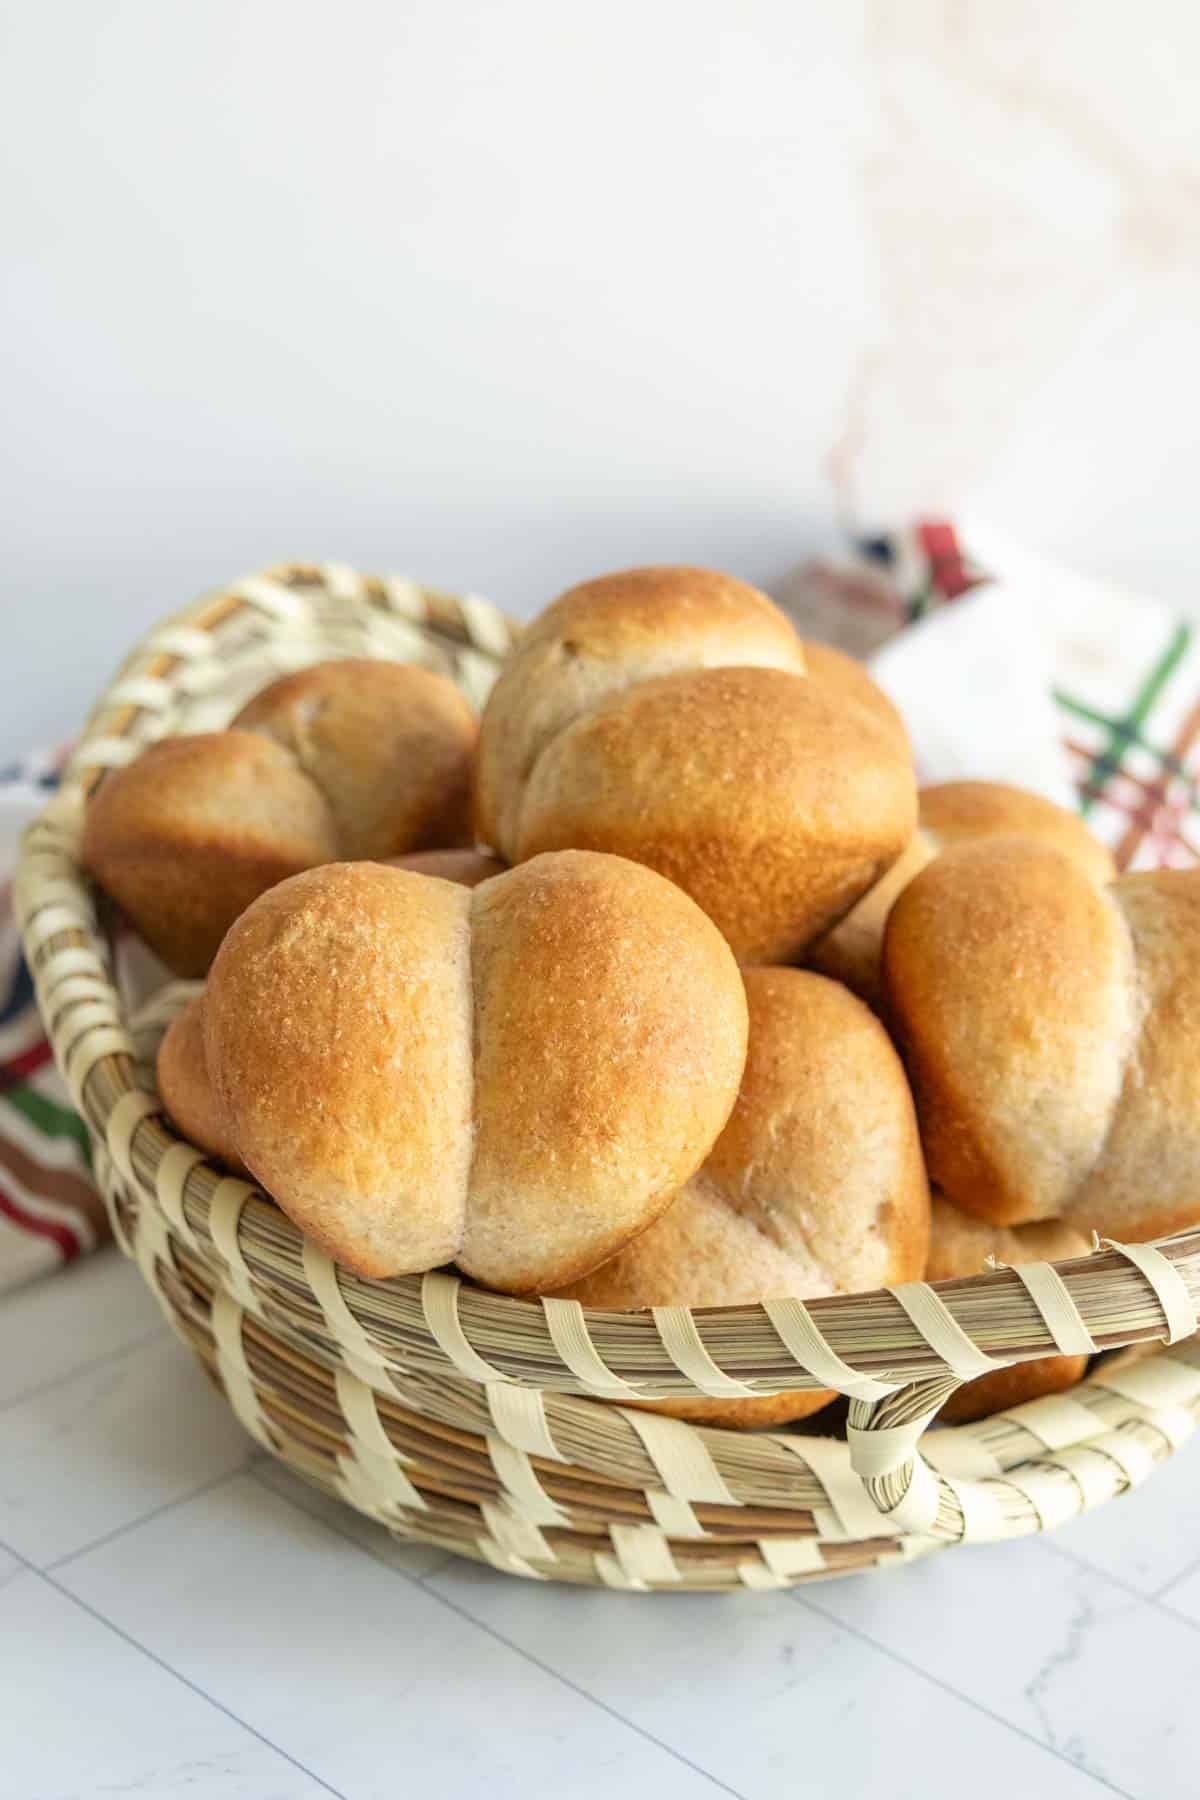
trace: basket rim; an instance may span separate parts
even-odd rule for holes
[[[337,1269],[324,1297],[377,1355],[410,1366],[592,1398],[740,1397],[827,1386],[874,1402],[908,1383],[979,1373],[979,1355],[1011,1363],[1062,1354],[1062,1297],[1098,1351],[1159,1339],[1171,1343],[1195,1331],[1200,1300],[1200,1228],[1145,1246],[1111,1245],[1088,1257],[870,1293],[716,1308],[664,1308],[614,1314],[568,1302],[494,1294],[446,1272],[374,1282]],[[89,882],[78,862],[76,837],[86,799],[102,775],[171,727],[165,722],[186,698],[200,663],[216,678],[243,652],[303,637],[328,654],[340,621],[400,620],[462,679],[490,680],[520,629],[486,602],[387,578],[362,576],[342,565],[289,563],[220,589],[169,615],[136,644],[101,693],[66,768],[62,788],[24,838],[16,881],[17,908],[26,950],[55,1053],[90,1129],[144,1205],[165,1210],[169,1221],[201,1246],[218,1278],[292,1295],[302,1326],[311,1310],[312,1274],[322,1261],[283,1212],[251,1184],[233,1182],[165,1125],[161,1107],[144,1087]]]

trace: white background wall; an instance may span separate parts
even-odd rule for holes
[[[1200,151],[1195,128],[1200,22],[1181,0],[1139,5],[959,5],[728,0],[614,0],[587,8],[545,0],[355,0],[338,7],[297,0],[44,0],[4,9],[0,53],[1,754],[69,729],[131,635],[194,592],[280,557],[335,557],[479,590],[524,613],[572,578],[640,559],[709,560],[769,584],[835,529],[835,498],[875,518],[974,497],[1005,527],[1075,560],[1189,599],[1196,513]]]

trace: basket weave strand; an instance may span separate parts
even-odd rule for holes
[[[334,654],[400,657],[444,670],[480,705],[516,630],[487,603],[331,565],[287,565],[205,598],[157,629],[128,658],[94,711],[57,797],[26,837],[16,894],[29,961],[56,1055],[91,1134],[116,1234],[172,1322],[257,1440],[312,1482],[408,1537],[482,1559],[508,1572],[634,1589],[771,1588],[909,1559],[943,1546],[1045,1530],[1136,1485],[1191,1434],[1200,1415],[1200,1231],[1153,1246],[1112,1246],[1090,1258],[872,1294],[741,1307],[614,1314],[489,1294],[446,1273],[374,1283],[336,1269],[254,1185],[225,1176],[170,1130],[153,1091],[153,1058],[162,1031],[195,987],[175,982],[132,1017],[123,1002],[77,852],[83,809],[94,782],[161,735],[223,725],[247,696],[276,674]],[[809,1433],[742,1433],[699,1428],[627,1405],[633,1399],[833,1387],[851,1398],[846,1442]],[[957,1383],[997,1363],[1126,1346],[1073,1390],[957,1430],[925,1430]]]

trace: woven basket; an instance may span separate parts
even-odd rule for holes
[[[254,1438],[307,1479],[394,1530],[518,1574],[639,1590],[772,1588],[910,1559],[955,1544],[1046,1530],[1136,1485],[1190,1435],[1200,1414],[1200,1231],[1147,1247],[1109,1246],[1089,1258],[842,1298],[621,1315],[489,1294],[444,1272],[374,1283],[337,1270],[259,1190],[224,1175],[169,1129],[153,1090],[153,1053],[167,1021],[192,989],[173,983],[141,1015],[128,1012],[76,849],[86,796],[102,774],[165,733],[222,725],[248,694],[279,671],[342,653],[418,660],[447,672],[480,704],[516,629],[487,604],[327,565],[280,568],[201,601],[151,633],[126,662],[94,711],[58,795],[27,835],[16,890],[26,949],[57,1058],[88,1128],[116,1233],[180,1337],[191,1346]],[[850,1398],[846,1440],[801,1431],[760,1433],[695,1428],[626,1403],[667,1395],[742,1395],[832,1386]],[[1102,1360],[1072,1393],[1027,1404],[972,1426],[923,1432],[949,1391],[999,1362],[1144,1345]]]

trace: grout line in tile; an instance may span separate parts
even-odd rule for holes
[[[1200,1557],[1198,1557],[1154,1591],[1151,1597],[1156,1604],[1162,1604],[1165,1596],[1169,1593],[1171,1589],[1200,1570]],[[1169,1608],[1173,1613],[1175,1609]]]
[[[635,1722],[550,1664],[534,1656],[513,1640],[477,1618],[468,1610],[435,1588],[426,1586],[423,1590],[440,1604],[560,1683],[647,1741],[651,1743],[734,1800],[748,1800],[740,1792],[696,1763],[669,1743]],[[496,1575],[496,1579],[507,1580],[520,1578]]]
[[[1132,1597],[1145,1602],[1153,1601],[1154,1596],[1144,1592],[1107,1568],[1094,1562],[1084,1555],[1055,1540],[1053,1534],[1045,1534],[1042,1539],[1042,1547],[1060,1558],[1106,1582]]]
[[[553,1666],[532,1655],[519,1644],[477,1618],[466,1609],[435,1588],[426,1587],[425,1583],[444,1568],[446,1563],[459,1560],[451,1553],[438,1565],[418,1578],[381,1559],[355,1538],[301,1501],[260,1481],[269,1492],[394,1575],[414,1586],[421,1586],[431,1599],[550,1677],[643,1739],[658,1748],[733,1800],[748,1800],[740,1792],[694,1762],[671,1745],[624,1715]],[[260,1480],[252,1469],[251,1477]]]
[[[287,1500],[312,1519],[332,1530],[383,1566],[418,1585],[423,1585],[458,1559],[452,1551],[440,1552],[432,1565],[419,1575],[396,1567],[385,1557],[341,1527],[332,1525],[327,1517],[315,1506],[309,1507],[303,1500],[282,1492],[263,1477],[261,1471],[278,1465],[277,1460],[264,1452],[258,1452],[252,1459],[247,1471],[259,1484],[278,1497]],[[367,1521],[388,1534],[389,1540],[401,1546],[410,1541],[400,1535],[388,1532],[388,1527],[377,1521]]]
[[[111,1364],[159,1339],[171,1336],[170,1328],[164,1323],[159,1324],[137,1338],[102,1355],[91,1358],[84,1357],[79,1363],[0,1402],[0,1415],[28,1401],[68,1383],[80,1375]]]
[[[461,1559],[452,1551],[445,1551],[440,1555],[438,1560],[423,1574],[417,1578],[418,1584],[423,1586],[435,1576],[443,1572],[450,1566]]]
[[[49,1572],[31,1568],[30,1572],[170,1676],[246,1731],[258,1741],[306,1776],[335,1800],[348,1800],[346,1796],[242,1717],[205,1690],[111,1619],[84,1600]]]
[[[209,1478],[178,1495],[121,1524],[83,1545],[52,1560],[41,1567],[42,1572],[47,1573],[66,1567],[92,1551],[108,1545],[138,1527],[148,1523],[235,1478],[252,1471],[252,1459],[248,1456],[242,1463]]]
[[[1134,1796],[1105,1777],[1069,1758],[1043,1739],[946,1682],[918,1663],[880,1642],[863,1630],[850,1624],[812,1599],[807,1589],[793,1588],[790,1595],[797,1603],[811,1610],[829,1623],[846,1631],[855,1638],[877,1650],[890,1660],[906,1668],[976,1712],[1003,1726],[1032,1745],[1123,1800],[1137,1800]]]
[[[1194,1631],[1200,1631],[1200,1622],[1172,1606],[1165,1598],[1172,1587],[1200,1568],[1200,1557],[1194,1561],[1160,1587],[1150,1591],[1144,1591],[1074,1550],[1047,1537],[1044,1541],[1046,1548],[1063,1559],[1105,1581],[1130,1597],[1152,1607]]]

